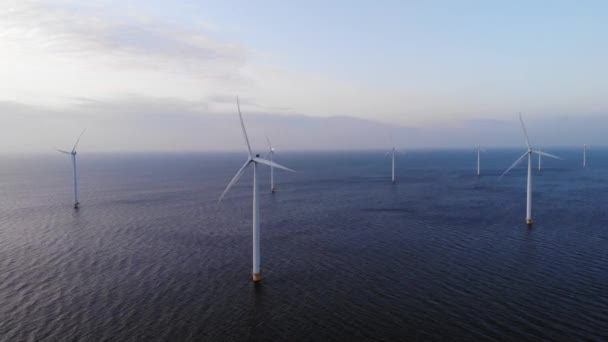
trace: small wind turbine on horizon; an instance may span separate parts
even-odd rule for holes
[[[480,167],[480,157],[481,149],[479,144],[477,147],[477,176],[480,176],[481,172]]]
[[[73,174],[74,194],[74,209],[78,209],[79,207],[78,193],[77,180],[77,176],[76,155],[77,155],[76,148],[83,134],[85,133],[86,129],[81,132],[81,133],[78,137],[71,151],[69,152],[64,150],[58,149],[56,149],[58,152],[66,154],[71,155],[72,162],[73,166]]]
[[[528,134],[522,117],[520,113],[519,117],[524,135],[526,143],[527,148],[527,152],[525,153],[510,166],[501,176],[502,177],[505,175],[521,162],[526,156],[528,160],[527,191],[526,216],[526,221],[527,225],[532,225],[532,158],[532,154],[534,153],[556,159],[563,160],[560,157],[537,150],[533,150],[530,144]]]
[[[393,146],[391,150],[392,151],[387,152],[386,155],[387,156],[390,154],[392,158],[392,174],[391,179],[393,184],[397,183],[396,182],[395,173],[395,156],[397,152],[396,149],[394,142],[391,135],[390,141],[391,139],[391,143]]]
[[[239,100],[237,96],[236,100],[238,112],[243,135],[247,146],[248,158],[244,165],[240,168],[221,195],[218,201],[218,205],[236,182],[240,179],[247,167],[251,165],[253,169],[253,214],[253,264],[252,277],[254,282],[257,282],[261,280],[261,270],[260,237],[261,233],[259,199],[259,194],[257,180],[257,168],[258,164],[262,164],[293,172],[295,171],[275,163],[259,157],[259,154],[253,155],[241,113]]]
[[[586,168],[587,160],[587,144],[584,144],[583,149],[583,168]]]
[[[542,154],[540,153],[538,155],[538,171],[542,171]],[[542,151],[542,150],[543,149],[539,148],[539,152],[543,152]]]
[[[275,154],[275,150],[272,146],[272,145],[268,136],[266,136],[266,139],[268,144],[269,150],[268,154],[270,162],[273,162],[274,154]],[[274,166],[271,165],[270,168],[271,191],[273,193],[275,192],[274,177]]]

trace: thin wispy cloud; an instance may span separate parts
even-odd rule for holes
[[[258,57],[268,54],[263,51],[258,51],[233,42],[214,38],[199,26],[181,26],[161,20],[142,11],[119,7],[91,5],[70,2],[70,4],[27,1],[12,2],[0,15],[1,48],[5,53],[5,66],[0,68],[0,74],[15,81],[10,86],[4,85],[1,98],[29,103],[62,106],[71,105],[66,99],[74,97],[109,97],[135,94],[150,97],[170,97],[192,101],[208,98],[234,98],[234,94],[241,94],[257,110],[280,112],[287,110],[321,116],[337,115],[378,116],[389,111],[396,112],[397,108],[387,107],[387,103],[403,96],[394,91],[376,91],[364,85],[332,78],[323,74],[310,71],[291,70]],[[223,106],[221,101],[216,101],[216,111],[226,111],[233,106]],[[415,108],[417,100],[408,96],[407,103]]]
[[[13,48],[24,54],[34,52],[58,56],[88,58],[106,57],[118,60],[133,60],[130,65],[140,67],[155,67],[170,65],[172,70],[186,69],[190,67],[203,67],[206,63],[219,62],[234,66],[243,65],[249,52],[243,47],[213,39],[201,32],[194,32],[168,25],[140,13],[120,12],[107,10],[102,7],[73,7],[46,5],[25,0],[17,2],[0,12],[3,41],[11,43]]]
[[[4,94],[22,102],[43,103],[65,105],[70,97],[102,97],[135,94],[193,99],[223,93],[253,82],[241,70],[251,52],[241,46],[216,40],[199,31],[195,32],[168,25],[140,13],[133,15],[128,12],[119,14],[102,8],[75,7],[24,1],[13,3],[0,13],[0,47],[5,53],[6,66],[0,71],[6,78],[15,80]]]

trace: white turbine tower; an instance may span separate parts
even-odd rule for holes
[[[391,143],[393,146],[391,150],[392,151],[387,152],[385,156],[385,157],[391,155],[392,160],[392,164],[391,169],[392,170],[391,179],[392,183],[394,184],[396,183],[395,172],[395,156],[397,152],[394,142],[391,135],[390,139]]]
[[[583,168],[586,168],[587,160],[587,144],[584,144],[583,149]]]
[[[86,129],[81,132],[81,133],[78,137],[74,145],[72,150],[70,152],[63,150],[57,149],[57,152],[58,151],[65,154],[71,155],[72,162],[73,166],[73,173],[74,193],[74,209],[78,209],[79,205],[78,196],[77,179],[77,175],[76,156],[77,155],[76,148],[82,135],[85,133]]]
[[[480,165],[480,157],[481,149],[479,145],[478,144],[477,151],[477,176],[480,176],[481,172]]]
[[[275,154],[275,150],[272,146],[270,140],[268,136],[266,136],[267,141],[269,149],[268,155],[269,157],[270,162],[273,162],[274,154]],[[274,193],[275,191],[274,178],[274,166],[271,165],[270,168],[271,191],[272,192]]]
[[[542,169],[542,154],[540,153],[538,155],[538,171],[541,171]],[[542,150],[543,149],[539,148],[539,152],[543,152],[542,151]]]
[[[247,145],[248,158],[244,165],[239,170],[230,182],[218,200],[218,205],[233,186],[243,174],[246,168],[251,165],[253,169],[253,253],[253,264],[252,277],[254,282],[261,281],[261,272],[260,265],[261,261],[260,248],[260,237],[261,231],[260,222],[259,193],[257,183],[257,168],[258,164],[262,164],[293,172],[295,171],[267,160],[259,157],[259,154],[253,156],[245,127],[240,109],[240,104],[237,96],[237,108],[244,138]]]
[[[481,176],[481,153],[486,153],[486,150],[482,149],[480,145],[478,145],[476,150],[477,156],[477,168],[476,172],[477,176]]]
[[[528,160],[527,191],[526,219],[526,223],[529,225],[533,224],[532,223],[532,208],[531,204],[532,200],[532,154],[534,153],[545,156],[562,160],[557,156],[540,151],[532,149],[529,139],[527,131],[524,124],[521,114],[519,116],[523,132],[525,137],[527,148],[527,152],[525,153],[518,159],[503,173],[501,177],[505,175],[521,162],[526,156]]]
[[[391,152],[392,156],[392,182],[393,184],[396,183],[395,174],[395,157],[396,151],[395,147],[393,147]]]

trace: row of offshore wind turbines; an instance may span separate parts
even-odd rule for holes
[[[259,198],[259,190],[257,174],[257,169],[259,164],[270,166],[271,192],[275,192],[274,179],[274,168],[295,172],[294,170],[278,164],[274,162],[274,158],[275,150],[272,146],[268,137],[266,136],[269,150],[267,155],[268,159],[261,158],[259,154],[253,154],[241,112],[239,98],[237,97],[236,102],[240,122],[244,139],[246,143],[248,156],[246,161],[234,176],[218,199],[218,206],[225,196],[241,177],[249,166],[253,168],[253,210],[252,214],[253,232],[253,262],[252,277],[254,282],[261,281],[261,267],[260,238],[261,232]],[[532,160],[533,154],[538,155],[538,168],[541,169],[541,160],[542,156],[562,160],[562,158],[552,154],[547,153],[538,149],[533,149],[530,143],[529,137],[521,113],[519,118],[525,139],[527,151],[508,168],[500,177],[502,177],[508,173],[525,159],[527,158],[527,185],[526,208],[526,225],[532,225]],[[74,194],[74,208],[79,209],[76,157],[77,153],[76,149],[81,138],[85,131],[83,130],[77,139],[71,151],[62,150],[58,149],[58,151],[71,156],[73,172]],[[398,152],[393,142],[393,148],[385,154],[391,157],[391,180],[393,184],[396,183],[395,172],[395,160]],[[481,176],[481,147],[477,146],[477,176]],[[587,145],[583,145],[583,167],[587,166]]]

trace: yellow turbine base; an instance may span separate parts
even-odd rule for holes
[[[532,225],[532,220],[531,219],[527,219],[526,221],[527,225]]]
[[[256,282],[261,281],[262,279],[262,277],[260,273],[253,273],[252,276],[253,281]]]

